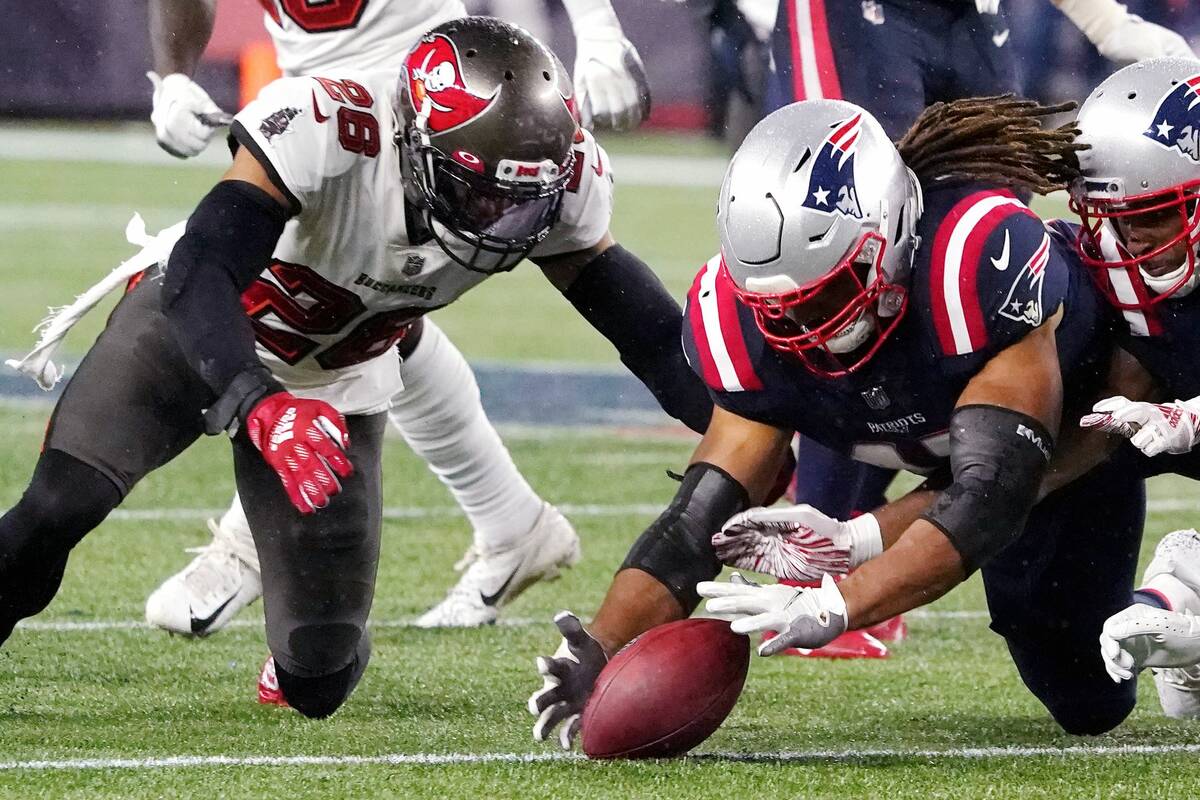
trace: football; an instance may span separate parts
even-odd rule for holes
[[[687,619],[655,627],[621,650],[602,671],[582,717],[582,747],[587,756],[594,759],[671,757],[682,755],[703,742],[721,725],[736,703],[744,684],[749,664],[749,641],[746,636],[733,633],[727,621],[711,619]]]

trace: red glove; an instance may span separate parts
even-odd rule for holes
[[[279,477],[292,504],[303,514],[309,514],[328,505],[330,498],[342,490],[337,476],[348,477],[354,472],[345,452],[350,443],[344,416],[324,401],[298,398],[287,392],[278,392],[258,402],[247,416],[247,432],[252,442]]]

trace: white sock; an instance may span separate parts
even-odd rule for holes
[[[393,397],[389,418],[416,454],[420,455],[457,500],[474,529],[474,543],[481,553],[499,552],[517,545],[533,526],[542,510],[542,501],[520,473],[483,410],[478,387],[469,365],[456,347],[434,323],[426,317],[422,337],[413,353],[400,366],[405,389]]]
[[[250,526],[240,501],[240,496],[235,492],[231,505],[218,522],[223,537],[239,558],[256,570],[260,571],[256,548],[252,536]]]

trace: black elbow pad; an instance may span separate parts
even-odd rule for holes
[[[239,291],[245,289],[267,266],[289,215],[272,197],[258,187],[243,181],[226,180],[217,183],[201,201],[188,219],[185,232],[173,248],[164,280],[162,302],[164,310],[170,309],[203,269],[217,266],[226,272]],[[202,274],[198,280],[204,281],[209,277]]]
[[[720,573],[722,566],[712,545],[712,537],[730,517],[749,506],[749,497],[744,487],[722,469],[703,462],[691,465],[685,473],[678,492],[670,505],[635,542],[620,569],[635,568],[648,573],[664,584],[679,601],[688,614],[700,603],[695,587],[698,582],[711,580]]]
[[[964,569],[969,573],[980,567],[1019,536],[1030,509],[1035,502],[1042,478],[1051,457],[1054,443],[1051,434],[1038,420],[1010,409],[987,405],[970,405],[957,408],[950,421],[950,453],[953,481],[938,497],[923,518],[935,525],[947,536],[962,558]]]

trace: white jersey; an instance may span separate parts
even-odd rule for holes
[[[408,225],[415,211],[406,206],[398,149],[393,143],[395,120],[392,108],[393,75],[346,70],[319,77],[287,78],[274,82],[236,116],[232,134],[263,163],[299,212],[286,225],[270,267],[243,296],[243,306],[254,321],[260,358],[286,387],[303,396],[326,400],[345,414],[370,413],[387,408],[389,398],[401,389],[396,345],[410,322],[429,311],[447,305],[488,276],[455,263],[433,240],[413,243]],[[560,219],[532,255],[554,255],[593,247],[607,232],[612,208],[612,178],[606,154],[589,133],[583,131],[575,146],[575,174],[563,201]]]
[[[386,70],[397,76],[406,54],[424,32],[448,20],[466,16],[467,12],[460,0],[259,0],[265,10],[264,24],[273,41],[280,69],[288,76],[323,74],[349,68],[371,71]]]

